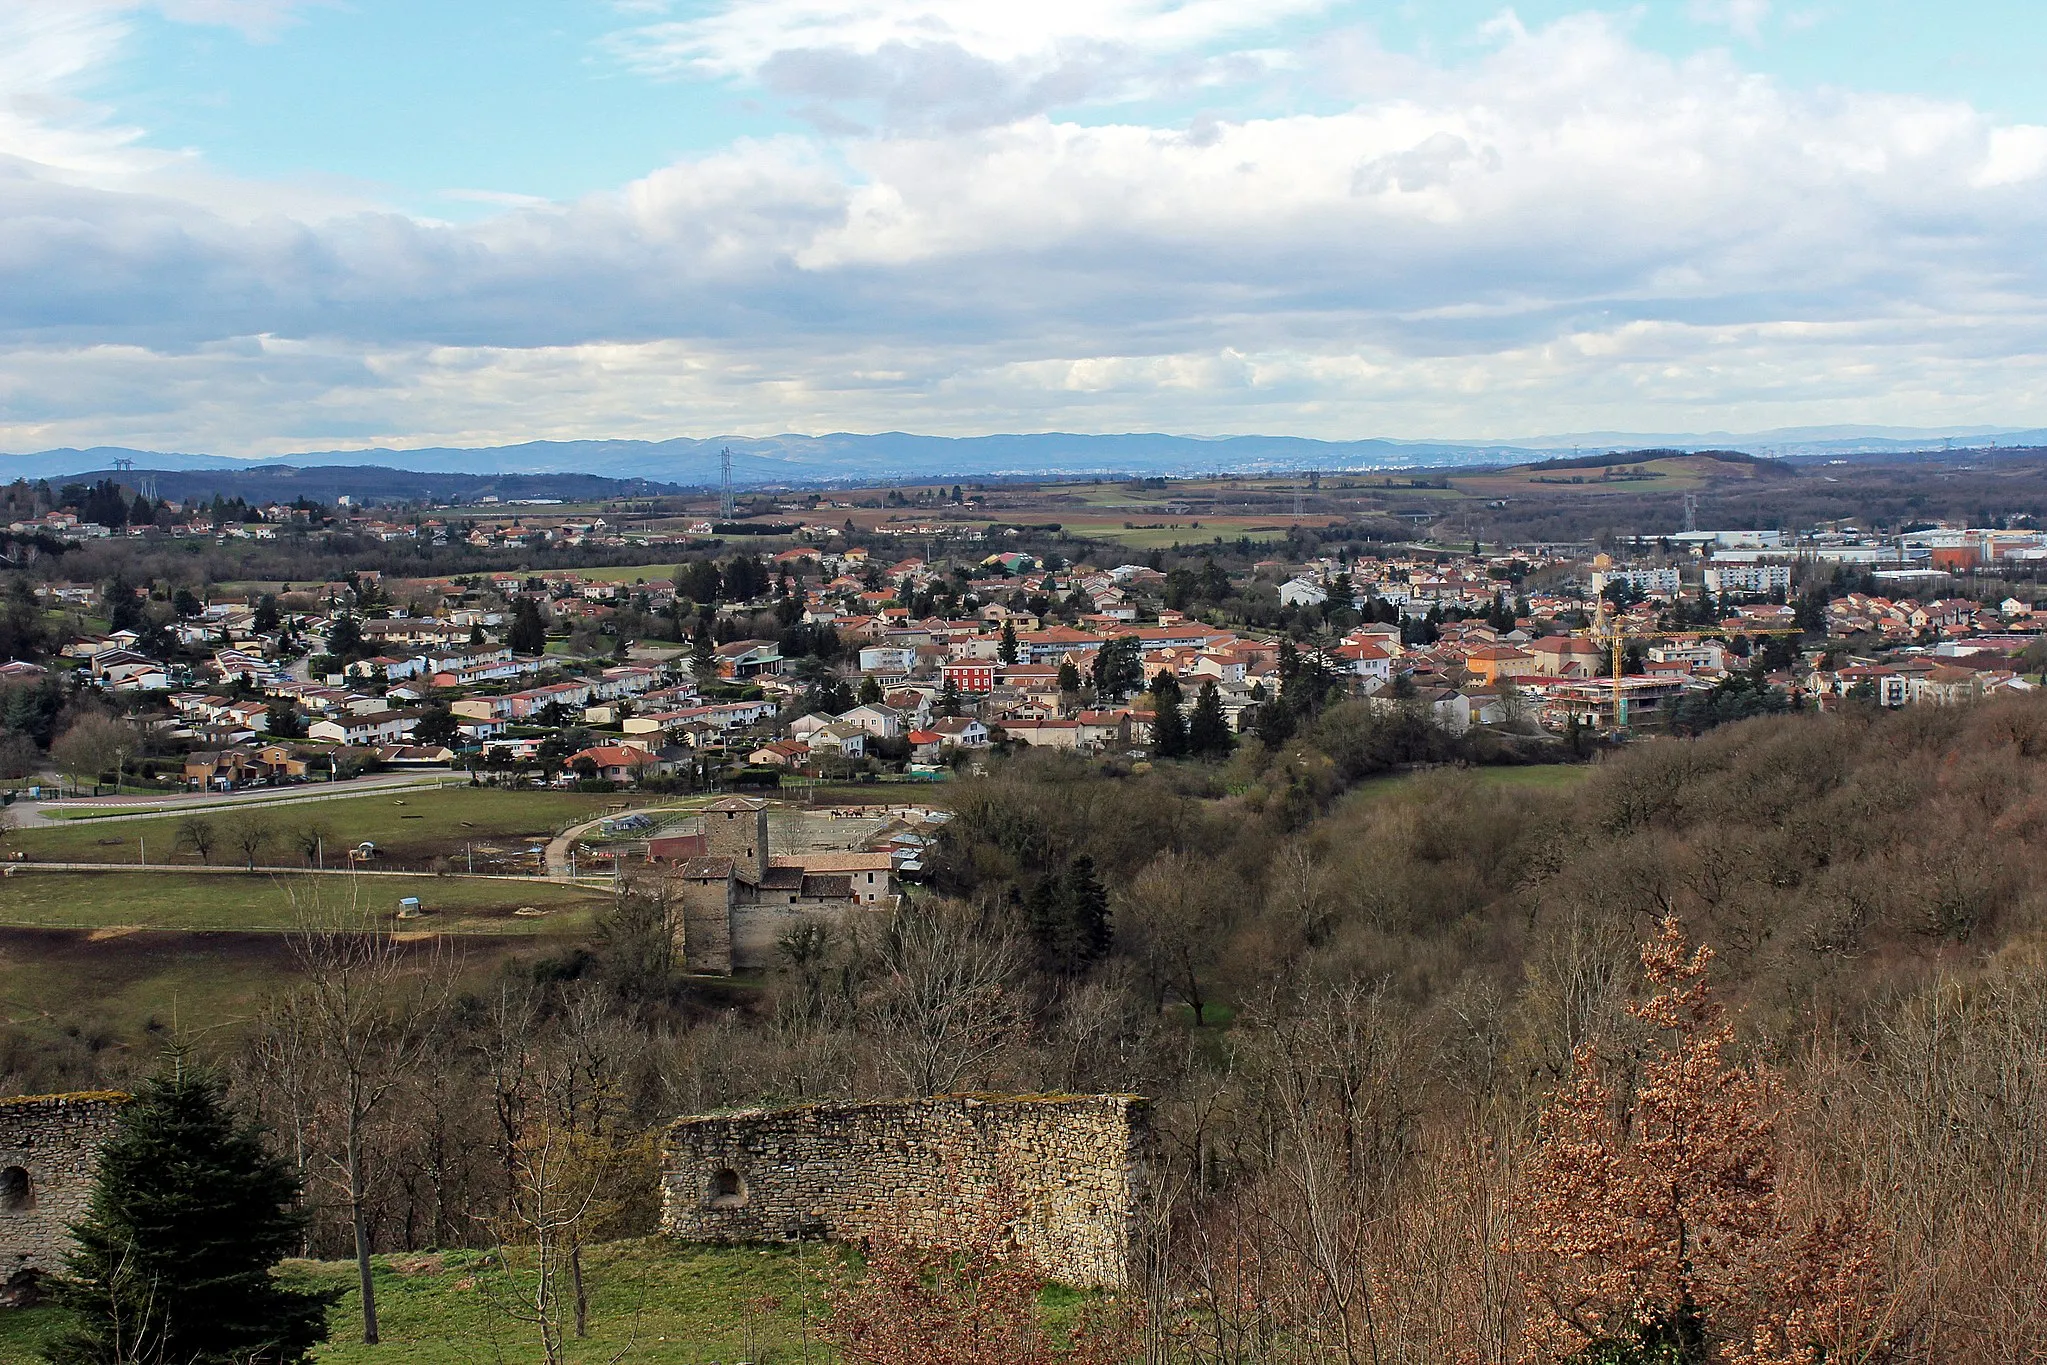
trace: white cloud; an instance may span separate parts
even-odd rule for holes
[[[1578,428],[1761,427],[1818,422],[2047,421],[2047,265],[2033,248],[2047,222],[2047,129],[2003,126],[1964,104],[1849,92],[1803,95],[1745,72],[1725,53],[1675,61],[1641,50],[1600,16],[1490,27],[1488,48],[1456,65],[1389,55],[1358,34],[1298,55],[1344,102],[1177,126],[1059,121],[1027,99],[982,118],[907,120],[886,134],[745,140],[569,205],[518,203],[474,226],[429,223],[369,206],[295,201],[275,186],[201,192],[204,166],[158,164],[105,112],[64,105],[71,76],[102,59],[117,13],[67,24],[52,5],[32,31],[48,105],[1,129],[0,447],[100,442],[221,449],[806,429],[1143,429],[1495,436]],[[825,34],[856,58],[940,46],[1015,73],[1045,50],[1013,9],[923,9],[767,0],[756,16],[730,10],[678,52],[743,76]],[[1119,53],[1116,79],[1142,79],[1260,30],[1250,6],[1120,0],[1104,9],[1056,5],[1043,31]]]
[[[610,46],[631,67],[655,75],[689,74],[756,81],[778,95],[801,100],[825,128],[856,128],[839,109],[873,107],[885,127],[979,127],[1070,105],[1123,100],[1223,84],[1290,64],[1285,54],[1233,46],[1328,6],[1329,0],[1050,0],[1034,4],[981,0],[743,0],[705,17],[645,25],[616,34]]]
[[[1773,9],[1772,0],[1690,0],[1688,10],[1695,20],[1706,23],[1724,25],[1738,36],[1752,42],[1761,41],[1763,25]]]
[[[2036,125],[2019,125],[1993,129],[1990,134],[1988,152],[1970,183],[1983,188],[2015,184],[2038,179],[2047,171],[2047,127]]]

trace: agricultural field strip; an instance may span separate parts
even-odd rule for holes
[[[562,878],[535,874],[450,872],[438,874],[402,869],[377,869],[348,867],[324,868],[284,865],[199,865],[175,863],[64,862],[23,860],[0,870],[0,890],[15,876],[33,873],[69,872],[100,873],[143,873],[210,876],[278,876],[375,877],[419,880],[426,878],[487,882],[528,882],[561,885]],[[600,880],[608,887],[612,878],[608,874]],[[596,879],[583,878],[578,881],[593,884]]]
[[[331,800],[350,799],[321,817],[331,851],[366,841],[385,846],[424,845],[441,852],[478,840],[543,843],[566,823],[573,823],[606,802],[604,797],[567,793],[523,793],[455,786],[415,796],[412,788],[335,794]],[[212,816],[210,809],[119,818],[151,822],[115,843],[96,837],[103,821],[61,821],[17,831],[9,842],[30,861],[131,863],[142,840],[168,852],[176,841],[181,824],[192,815]],[[304,800],[236,807],[221,813],[227,820],[310,803]],[[225,837],[216,852],[223,862],[230,861]],[[188,865],[153,857],[151,863],[182,867]]]
[[[416,924],[417,931],[430,934],[496,934],[531,939],[577,930],[608,898],[609,886],[504,878],[438,878],[428,875],[388,875],[343,883],[314,880],[295,871],[245,873],[228,877],[155,869],[146,895],[135,895],[135,884],[104,875],[109,869],[87,868],[12,876],[0,883],[0,932],[64,930],[88,931],[97,935],[149,932],[179,936],[216,933],[287,934],[342,906],[391,926],[402,900],[418,897],[426,913]]]
[[[406,792],[448,786],[467,786],[467,779],[436,774],[403,780],[383,780],[369,790],[358,784],[345,791],[287,788],[252,794],[231,793],[172,805],[152,804],[140,808],[60,806],[48,809],[36,803],[22,803],[16,807],[18,814],[28,817],[20,828],[38,828],[56,824],[110,823],[119,821],[235,811],[252,807],[267,808],[313,802],[372,798],[390,792]]]

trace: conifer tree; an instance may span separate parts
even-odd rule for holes
[[[257,1127],[241,1120],[226,1100],[220,1082],[179,1062],[167,1076],[151,1080],[122,1112],[116,1131],[102,1151],[96,1185],[54,1297],[75,1315],[75,1328],[44,1348],[52,1365],[113,1365],[117,1362],[156,1361],[195,1365],[292,1365],[326,1336],[325,1311],[331,1296],[287,1288],[272,1276],[276,1263],[299,1248],[304,1229],[299,1182],[286,1163],[266,1149]]]
[[[716,661],[711,630],[707,616],[700,618],[693,641],[690,670],[700,685],[707,685],[717,677]]]
[[[1233,746],[1233,738],[1221,705],[1219,690],[1214,681],[1204,684],[1193,708],[1188,729],[1188,748],[1193,754],[1204,757],[1226,755]]]
[[[1085,854],[1075,857],[1070,866],[1065,887],[1070,929],[1068,955],[1073,971],[1083,971],[1106,956],[1113,940],[1106,890],[1097,877],[1092,859]]]
[[[1013,621],[1005,620],[1003,626],[998,647],[998,659],[1003,664],[1015,664],[1018,656],[1018,641]]]
[[[544,653],[546,642],[546,628],[537,604],[529,598],[522,597],[515,603],[513,618],[505,638],[505,644],[517,654],[536,655]]]
[[[1175,694],[1161,695],[1155,693],[1155,709],[1152,727],[1153,753],[1160,758],[1177,758],[1185,756],[1189,751],[1187,722]]]

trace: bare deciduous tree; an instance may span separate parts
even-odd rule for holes
[[[873,939],[864,1012],[873,1022],[876,1049],[885,1071],[916,1096],[947,1093],[1000,1054],[1023,1026],[1022,1003],[1014,987],[1025,958],[1012,940],[962,906],[939,902],[905,905]]]
[[[230,820],[227,831],[230,844],[245,857],[245,869],[253,871],[259,854],[271,839],[272,829],[268,821],[255,811],[239,812]]]
[[[201,858],[202,864],[210,864],[210,855],[218,840],[218,833],[212,821],[197,814],[188,816],[179,822],[176,832],[176,846],[189,849]]]
[[[370,1261],[373,1245],[369,1218],[371,1129],[396,1088],[434,1052],[452,981],[452,966],[436,942],[417,954],[354,906],[325,912],[310,895],[301,906],[300,926],[290,937],[302,984],[270,1009],[265,1029],[278,1071],[289,1073],[307,1109],[305,1144],[309,1172],[320,1177],[345,1200],[353,1229],[366,1344],[378,1341],[377,1310]]]

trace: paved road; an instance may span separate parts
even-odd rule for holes
[[[57,801],[17,801],[7,809],[13,813],[16,827],[26,829],[88,824],[95,825],[184,814],[190,811],[249,806],[272,807],[371,795],[426,786],[466,785],[467,777],[442,772],[379,775],[337,783],[321,783],[226,793],[180,793],[157,797],[85,798]],[[96,814],[84,821],[46,814],[50,811],[121,812],[127,807],[139,808],[133,813]]]

